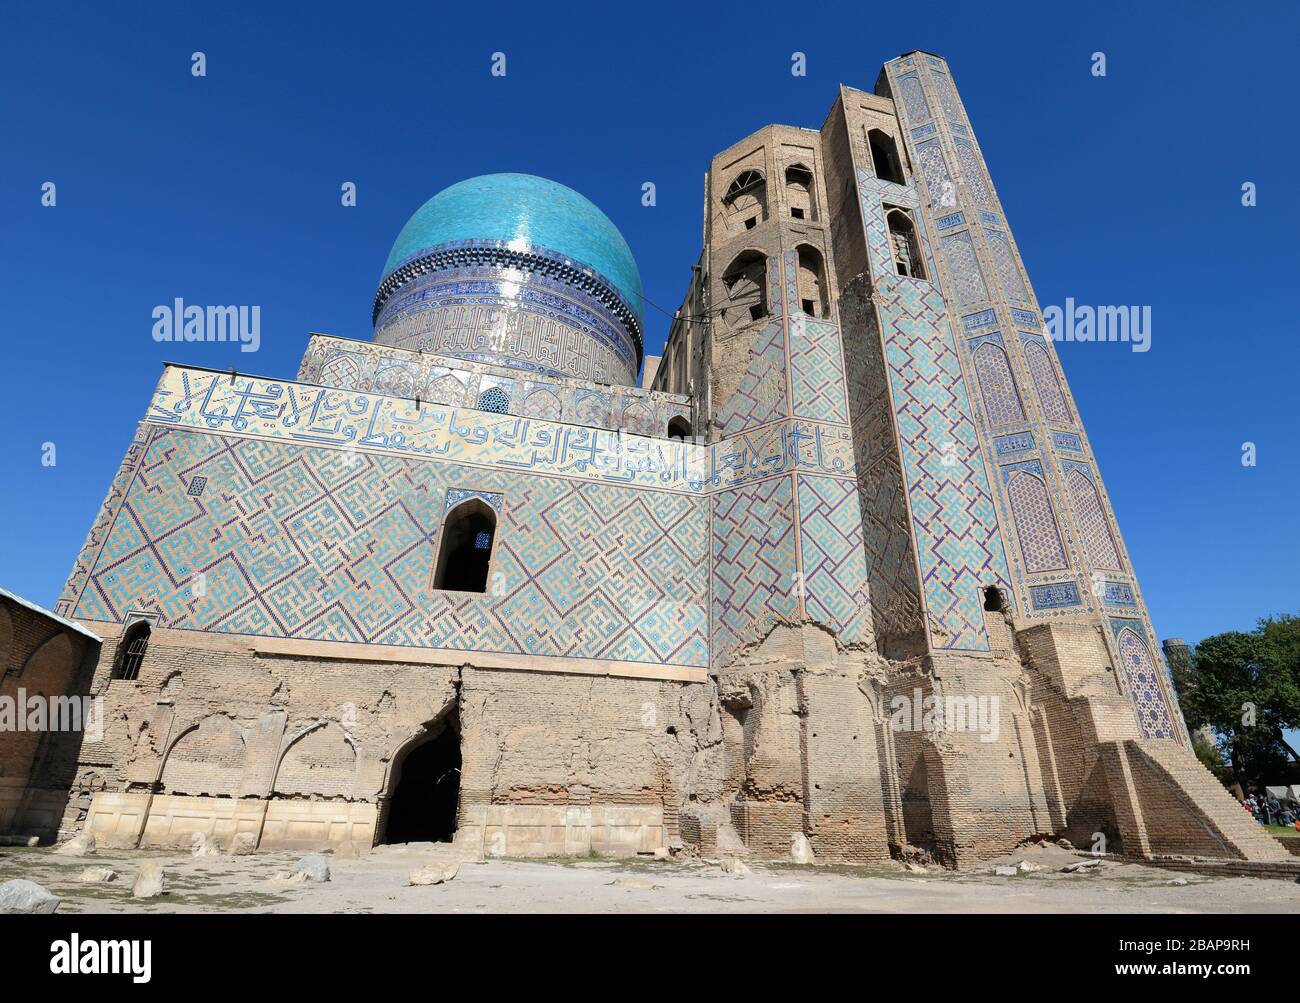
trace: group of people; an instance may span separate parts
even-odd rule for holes
[[[1300,832],[1300,806],[1290,799],[1282,800],[1268,793],[1257,795],[1248,795],[1242,803],[1244,808],[1261,824],[1288,826],[1293,826]]]

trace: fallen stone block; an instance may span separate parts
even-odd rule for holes
[[[107,883],[116,880],[118,876],[116,871],[109,867],[103,866],[95,866],[84,869],[78,876],[77,880],[84,883]]]
[[[792,861],[797,864],[815,864],[815,856],[807,837],[802,833],[795,833],[792,837],[790,856]]]
[[[81,856],[93,854],[97,851],[92,833],[83,830],[72,838],[54,848],[52,852],[59,855],[74,856]]]
[[[257,838],[253,833],[245,832],[239,832],[232,837],[227,852],[231,855],[250,855],[256,852]]]
[[[996,866],[993,873],[997,876],[1015,876],[1019,873],[1015,867],[1011,866]]]
[[[14,879],[0,884],[0,914],[53,914],[62,900],[40,885],[24,879]]]
[[[420,867],[410,872],[408,883],[413,886],[435,885],[447,882],[455,878],[459,869],[459,863],[454,861],[441,861],[431,860],[426,862]]]
[[[1100,867],[1102,862],[1099,858],[1092,858],[1067,865],[1060,870],[1064,873],[1069,873],[1086,872]]]
[[[192,834],[190,847],[191,853],[194,857],[207,857],[220,855],[220,851],[215,841],[207,833],[196,832]]]
[[[752,875],[752,871],[744,861],[734,857],[727,857],[722,860],[721,865],[721,869],[726,873],[738,876]]]
[[[1043,870],[1043,866],[1028,860],[1022,860],[1016,864],[1016,870],[1020,873],[1031,873]]]
[[[908,861],[903,864],[905,870],[911,873],[928,874],[928,869],[924,866],[911,861]]]
[[[307,854],[298,861],[294,873],[300,873],[305,875],[307,880],[315,882],[328,882],[330,878],[330,871],[328,861],[322,854]]]
[[[147,861],[142,864],[134,882],[131,895],[136,898],[150,898],[155,897],[165,892],[165,873],[162,865],[154,861]]]

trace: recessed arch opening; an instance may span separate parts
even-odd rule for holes
[[[733,328],[742,326],[767,316],[767,260],[763,254],[755,250],[746,250],[737,255],[725,271],[722,279],[727,301],[722,313],[723,319]]]
[[[815,221],[817,216],[814,193],[813,175],[810,169],[801,163],[794,163],[785,169],[785,180],[788,208],[793,219]]]
[[[685,441],[690,439],[692,431],[690,422],[685,418],[681,416],[675,416],[668,422],[667,431],[668,438]]]
[[[440,534],[438,553],[432,587],[436,590],[484,593],[486,589],[497,530],[497,515],[490,505],[478,498],[470,498],[452,508],[445,516]]]
[[[868,141],[876,175],[879,179],[902,185],[906,184],[895,140],[887,133],[878,129],[871,129],[868,133]]]
[[[805,314],[817,318],[825,318],[829,316],[829,306],[823,259],[819,251],[810,245],[799,245],[796,250],[797,258],[797,290],[802,310]]]
[[[114,663],[111,679],[132,681],[137,679],[151,637],[151,627],[147,621],[140,621],[127,628],[120,642]]]
[[[890,245],[894,258],[894,264],[898,275],[924,279],[925,273],[922,256],[915,226],[909,214],[901,209],[895,208],[887,211],[887,222],[890,238]]]
[[[389,793],[383,816],[379,843],[450,842],[457,829],[462,760],[459,717],[454,709],[426,727],[397,753],[390,768]]]

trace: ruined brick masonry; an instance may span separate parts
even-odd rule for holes
[[[1250,861],[1286,858],[1197,763],[1098,467],[972,127],[943,58],[916,51],[886,63],[873,93],[843,86],[821,130],[771,125],[716,155],[705,178],[705,245],[661,358],[644,359],[640,278],[626,242],[599,209],[562,185],[520,174],[467,179],[430,199],[400,231],[375,298],[373,342],[312,336],[295,381],[167,366],[52,615],[14,604],[0,611],[5,694],[24,681],[104,697],[100,741],[6,742],[0,832],[56,838],[87,826],[102,843],[165,844],[247,831],[264,847],[448,837],[490,854],[728,852],[782,857],[802,833],[821,860],[868,861],[920,853],[957,867],[1045,834],[1152,858],[1180,852]]]

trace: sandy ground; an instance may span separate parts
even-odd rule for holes
[[[332,874],[329,883],[287,883],[280,878],[292,870],[301,853],[282,853],[198,858],[174,852],[102,850],[86,858],[61,856],[42,848],[0,848],[0,881],[21,877],[39,882],[63,898],[59,914],[135,912],[162,913],[222,912],[353,913],[634,912],[906,912],[1081,913],[1114,912],[1165,913],[1300,912],[1300,884],[1279,880],[1205,877],[1106,861],[1093,873],[1063,874],[1057,868],[1080,858],[1056,847],[1035,847],[992,862],[980,871],[957,873],[931,868],[927,874],[912,874],[893,864],[865,867],[750,862],[751,875],[727,875],[716,862],[584,859],[537,861],[491,859],[484,863],[463,863],[455,880],[438,886],[408,887],[408,873],[436,854],[427,846],[387,847],[359,859],[330,859]],[[152,900],[132,899],[131,886],[141,861],[155,858],[166,868],[167,893]],[[1010,877],[993,876],[992,866],[1023,859],[1042,863],[1044,871]],[[76,877],[88,866],[109,866],[120,874],[109,884],[83,884]]]

